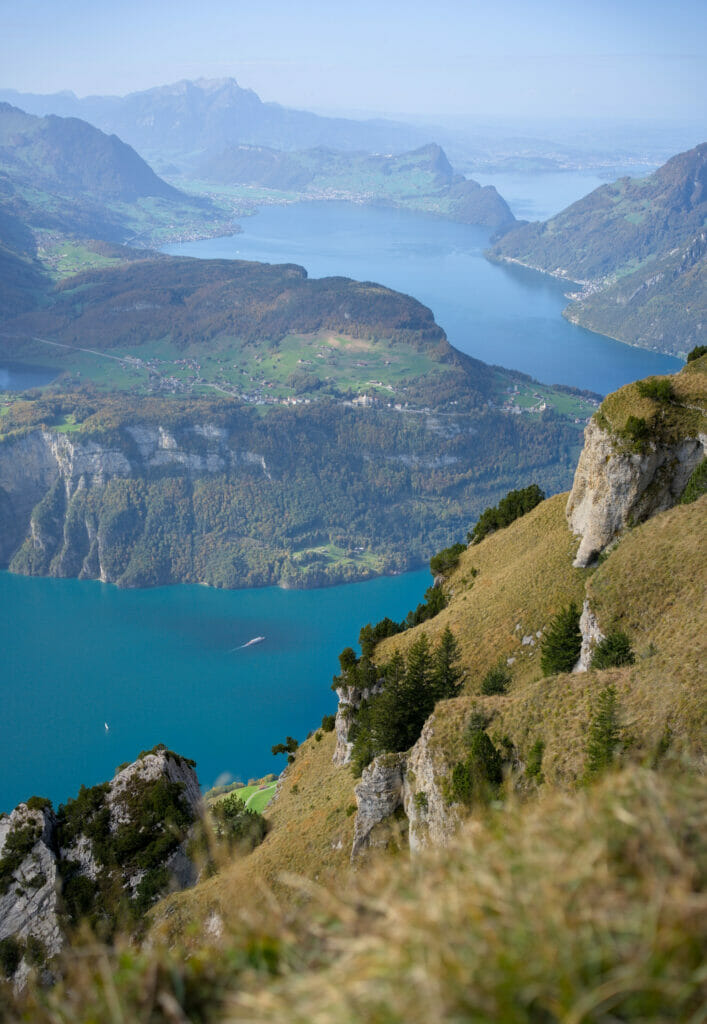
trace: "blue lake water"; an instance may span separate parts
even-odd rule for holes
[[[330,685],[341,649],[356,642],[360,625],[388,616],[400,618],[420,601],[432,578],[426,570],[344,586],[306,591],[288,591],[275,588],[226,592],[192,585],[129,592],[95,582],[26,578],[0,572],[0,631],[2,712],[0,716],[0,812],[35,794],[49,796],[57,803],[76,793],[81,782],[90,785],[111,777],[116,766],[159,742],[197,760],[200,782],[208,788],[224,773],[245,779],[283,768],[284,758],[271,756],[270,747],[290,734],[300,740],[337,706]],[[265,636],[264,642],[241,650],[234,649],[256,636]]]
[[[3,362],[0,366],[0,391],[20,391],[43,386],[51,382],[57,375],[57,371],[50,368],[38,367],[15,363]]]
[[[549,277],[519,267],[492,265],[482,255],[489,242],[487,231],[405,211],[343,203],[315,202],[266,207],[242,221],[242,234],[169,246],[165,252],[204,258],[235,258],[275,263],[292,262],[303,265],[312,277],[338,275],[378,282],[412,295],[430,307],[455,347],[486,362],[521,370],[547,384],[568,384],[605,394],[632,380],[653,374],[674,372],[683,364],[677,359],[631,347],[569,324],[559,315],[568,302],[564,294],[568,286]]]

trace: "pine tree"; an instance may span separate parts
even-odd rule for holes
[[[447,699],[457,696],[461,688],[464,674],[459,665],[459,644],[448,626],[447,626],[434,653],[432,671],[432,689],[435,702],[439,700]]]
[[[580,654],[582,639],[579,627],[580,613],[573,601],[568,607],[561,610],[551,621],[544,635],[541,646],[541,666],[544,676],[564,672],[570,672],[574,666]]]
[[[586,759],[585,776],[590,779],[607,769],[612,763],[620,745],[620,731],[618,698],[616,688],[612,685],[603,690],[599,695],[595,712],[590,723],[586,751]]]

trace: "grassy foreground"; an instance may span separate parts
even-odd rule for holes
[[[0,1019],[51,1024],[102,1022],[287,1021],[317,1024],[336,1022],[542,1022],[690,1021],[705,1020],[707,901],[703,892],[707,854],[700,832],[707,810],[707,782],[677,769],[661,775],[638,767],[609,777],[593,788],[569,794],[554,792],[528,804],[512,802],[467,825],[454,846],[410,863],[396,858],[370,865],[346,886],[326,887],[289,878],[308,897],[295,911],[284,911],[274,896],[260,902],[257,914],[248,888],[233,891],[229,912],[214,924],[211,942],[185,957],[182,949],[156,946],[140,954],[127,948],[113,953],[88,945],[68,953],[60,983],[49,992],[34,991],[25,1007],[0,1001]]]

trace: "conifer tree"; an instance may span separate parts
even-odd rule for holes
[[[541,651],[541,666],[544,676],[563,672],[570,672],[574,666],[580,654],[582,639],[579,627],[580,612],[573,601],[568,607],[561,610],[551,621],[542,640]]]
[[[464,673],[459,666],[459,645],[450,628],[447,626],[434,653],[432,671],[432,688],[435,701],[451,698],[458,695],[462,685]]]
[[[590,779],[607,769],[613,762],[620,745],[620,734],[618,696],[614,686],[610,685],[599,694],[595,711],[590,724],[586,752],[585,776]]]

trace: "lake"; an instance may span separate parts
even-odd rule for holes
[[[181,586],[135,591],[94,582],[30,578],[0,572],[0,649],[2,653],[2,713],[0,717],[0,812],[35,794],[49,796],[56,803],[76,794],[81,783],[91,785],[111,777],[117,765],[160,742],[196,760],[200,783],[208,788],[223,774],[244,779],[283,769],[285,758],[271,756],[270,747],[290,734],[300,740],[337,706],[330,686],[340,650],[356,643],[360,626],[388,615],[400,619],[419,602],[432,577],[426,570],[349,585],[306,591],[267,589],[226,591],[197,586]],[[258,635],[266,638],[261,644],[237,649]]]
[[[241,221],[242,234],[167,246],[164,252],[203,258],[232,258],[278,263],[293,262],[304,266],[312,277],[338,275],[378,282],[413,296],[431,308],[453,346],[486,362],[520,370],[547,384],[559,383],[607,393],[632,380],[654,374],[674,372],[683,364],[674,358],[634,348],[574,326],[561,317],[568,285],[524,268],[491,264],[482,255],[488,244],[488,231],[406,211],[338,202],[315,201],[262,208],[258,213]],[[535,188],[536,202],[544,201]]]
[[[21,391],[36,387],[41,387],[51,382],[57,375],[57,370],[18,363],[3,362],[0,366],[0,391]]]

